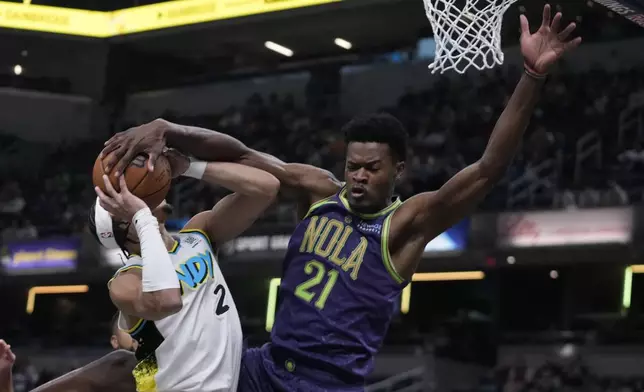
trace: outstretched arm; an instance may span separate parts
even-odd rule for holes
[[[167,145],[203,161],[235,162],[267,171],[279,180],[283,190],[291,190],[290,194],[296,196],[298,200],[311,203],[329,196],[338,191],[341,185],[330,172],[313,166],[295,163],[286,163],[273,156],[251,149],[240,141],[228,135],[207,129],[176,124],[159,119],[117,134],[108,141],[102,153],[106,158],[106,168],[120,172],[138,153],[149,153],[151,158],[149,162],[153,163]]]
[[[190,162],[187,157],[170,150],[167,155],[171,160],[174,173],[182,173],[181,175],[193,177],[211,184],[221,186],[234,192],[218,202],[212,210],[199,213],[188,222],[184,229],[199,229],[205,232],[213,243],[222,244],[238,236],[251,226],[254,221],[274,202],[280,187],[280,183],[276,177],[265,171],[236,163],[224,162],[208,162],[196,161]]]
[[[580,38],[567,42],[567,38],[576,26],[572,23],[560,33],[559,28],[562,15],[558,12],[550,23],[550,7],[545,5],[542,24],[538,32],[531,36],[526,18],[522,14],[521,19],[522,32],[521,44],[526,70],[495,126],[483,155],[478,161],[459,172],[437,191],[419,194],[406,201],[392,218],[391,231],[391,251],[396,269],[404,277],[410,277],[413,273],[426,244],[442,232],[468,215],[503,176],[518,148],[535,106],[549,66],[566,51],[575,47],[581,42]]]

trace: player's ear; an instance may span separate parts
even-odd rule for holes
[[[112,335],[110,339],[110,343],[114,350],[118,349],[119,346],[117,337],[115,336],[117,335]]]
[[[395,169],[396,175],[395,173],[395,178],[397,182],[401,180],[404,174],[406,166],[404,161],[400,161],[395,164]]]

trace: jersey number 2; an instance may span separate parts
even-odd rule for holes
[[[316,274],[306,281],[298,285],[295,290],[295,295],[305,301],[310,303],[314,298],[316,294],[310,291],[313,287],[320,285],[326,274],[327,279],[314,305],[319,309],[323,309],[330,293],[338,278],[338,271],[333,269],[332,269],[327,272],[325,266],[320,261],[312,260],[306,264],[304,269],[306,274],[309,275]]]
[[[225,313],[229,310],[229,306],[224,304],[226,294],[226,290],[224,286],[220,284],[215,287],[214,294],[217,296],[221,291],[221,296],[219,297],[215,311],[216,315],[219,316]]]

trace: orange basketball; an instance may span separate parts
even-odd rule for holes
[[[158,206],[166,197],[170,187],[172,178],[171,169],[169,162],[164,156],[159,156],[155,164],[154,172],[149,172],[147,168],[148,155],[138,155],[130,164],[124,172],[125,180],[129,190],[135,195],[143,200],[152,209]],[[103,161],[98,157],[93,168],[93,183],[106,193],[105,186],[102,176],[105,174]],[[109,178],[116,191],[120,191],[119,180],[111,173]]]

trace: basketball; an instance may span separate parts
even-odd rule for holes
[[[165,198],[170,188],[172,177],[170,164],[164,156],[159,156],[155,164],[154,171],[149,173],[146,163],[148,158],[147,155],[139,155],[131,162],[124,172],[125,180],[129,190],[136,196],[140,198],[152,209],[158,206]],[[105,185],[102,176],[105,174],[103,160],[97,157],[93,169],[93,183],[106,193]],[[109,178],[115,190],[120,191],[119,182],[117,177],[110,173]]]

